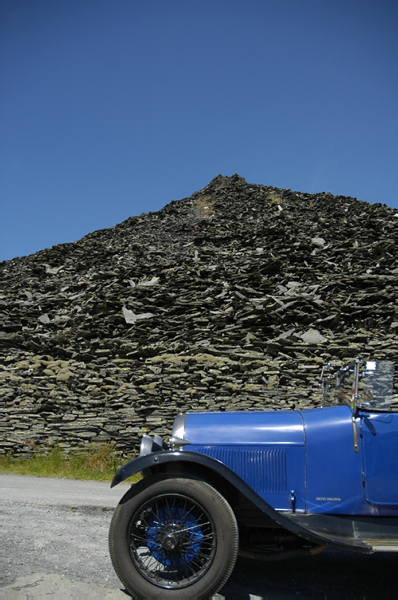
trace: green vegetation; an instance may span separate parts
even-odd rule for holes
[[[285,200],[279,196],[277,196],[273,193],[270,193],[269,196],[271,200],[270,203],[273,205],[278,205],[282,204]]]
[[[195,200],[193,204],[194,209],[197,217],[200,218],[208,218],[213,216],[214,208],[214,201],[212,201],[210,196],[202,196]]]
[[[119,468],[134,457],[123,457],[116,455],[113,447],[109,444],[103,444],[85,449],[77,450],[68,456],[64,454],[62,448],[56,446],[47,453],[43,453],[42,449],[34,449],[29,456],[21,457],[14,457],[7,455],[0,458],[0,472],[5,473],[45,477],[52,477],[76,479],[110,481]],[[140,474],[130,479],[131,482],[139,480]]]

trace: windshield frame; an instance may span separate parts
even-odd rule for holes
[[[398,412],[397,399],[393,392],[394,380],[394,362],[385,360],[364,361],[360,359],[356,360],[344,367],[339,368],[336,372],[329,374],[331,370],[330,363],[323,368],[321,378],[321,383],[323,399],[322,403],[323,407],[335,404],[344,404],[350,407],[354,416],[358,410],[369,412]]]

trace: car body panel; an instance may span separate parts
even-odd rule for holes
[[[301,411],[305,425],[306,452],[307,494],[306,511],[310,513],[337,514],[359,514],[366,511],[361,474],[361,458],[359,453],[355,451],[351,415],[351,410],[347,405],[337,406]]]
[[[198,452],[211,457],[223,463],[236,473],[262,498],[277,510],[292,510],[291,492],[294,488],[296,497],[296,510],[305,510],[305,484],[304,429],[301,414],[293,411],[254,411],[250,412],[201,413],[186,415],[184,434],[191,444],[182,451]]]
[[[311,513],[336,514],[364,514],[385,516],[398,514],[398,452],[390,456],[387,448],[396,448],[398,438],[397,431],[398,413],[376,413],[374,417],[361,412],[355,421],[355,428],[364,435],[358,453],[354,446],[352,412],[348,405],[337,406],[297,411],[282,411],[211,413],[186,414],[184,437],[191,443],[182,451],[198,452],[219,460],[235,472],[267,502],[277,510],[296,510]],[[372,495],[367,499],[364,492],[364,481]],[[370,433],[370,422],[377,436]],[[380,453],[386,454],[385,460],[381,460]],[[372,459],[373,455],[380,458],[376,461]],[[366,463],[363,454],[369,457]],[[367,467],[363,470],[364,459]]]
[[[267,447],[256,445],[245,446],[237,444],[238,445],[211,446],[201,445],[189,446],[190,451],[199,452],[220,461],[226,465],[253,489],[260,497],[277,510],[292,510],[294,501],[296,510],[305,510],[304,448],[303,446],[285,448],[271,445]]]
[[[191,445],[211,445],[238,444],[246,446],[304,446],[303,422],[298,411],[278,411],[251,411],[192,413],[187,413],[185,420],[185,434]]]
[[[366,499],[370,504],[386,507],[398,506],[398,413],[362,413],[361,418],[360,428],[362,441],[363,465]]]

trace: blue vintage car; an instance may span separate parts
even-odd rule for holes
[[[139,471],[144,477],[126,493],[117,507],[112,520],[109,537],[110,553],[115,570],[126,588],[137,598],[207,598],[222,588],[233,570],[238,553],[246,557],[271,561],[298,555],[316,554],[329,546],[357,552],[398,552],[398,399],[393,389],[394,365],[388,361],[369,361],[364,363],[358,360],[333,374],[326,369],[322,372],[323,408],[289,411],[190,413],[176,417],[171,437],[167,444],[158,437],[144,436],[141,446],[141,456],[122,467],[114,476],[112,487]]]

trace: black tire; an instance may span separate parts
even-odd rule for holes
[[[134,485],[122,499],[116,509],[111,523],[109,535],[109,549],[115,571],[127,590],[137,598],[150,599],[179,599],[186,598],[205,599],[220,590],[229,577],[235,565],[238,549],[238,528],[235,516],[230,506],[219,492],[203,481],[186,478],[167,478],[160,474],[145,479]]]

